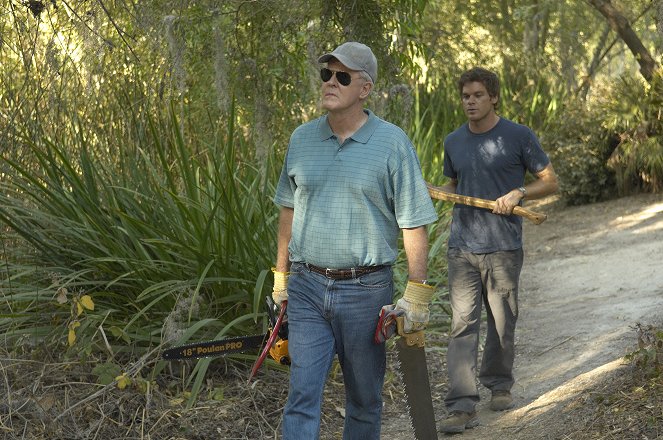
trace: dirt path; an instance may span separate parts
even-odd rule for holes
[[[461,439],[556,439],[555,433],[564,429],[564,417],[557,417],[571,400],[609,371],[620,368],[622,356],[634,347],[636,334],[632,326],[638,322],[645,324],[660,323],[663,318],[663,195],[638,195],[601,203],[578,207],[558,208],[552,199],[527,207],[549,213],[549,219],[538,227],[528,223],[524,226],[526,259],[521,279],[520,316],[516,335],[517,355],[515,369],[516,383],[512,391],[515,399],[515,407],[510,411],[495,413],[486,408],[490,393],[481,387],[482,400],[478,407],[481,425],[464,433]],[[443,395],[434,397],[437,418],[444,418]],[[397,438],[412,438],[412,434],[399,431]]]

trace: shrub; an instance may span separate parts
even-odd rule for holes
[[[614,172],[608,168],[607,161],[616,144],[614,137],[609,136],[600,123],[592,119],[584,103],[569,103],[561,116],[551,123],[550,129],[541,139],[545,149],[548,151],[560,181],[560,193],[567,204],[572,205],[578,205],[600,201],[610,197],[614,192]]]
[[[602,96],[598,103],[597,113],[605,114],[604,127],[620,135],[620,142],[612,153],[606,165],[616,174],[617,189],[620,195],[641,191],[657,192],[663,190],[663,110],[663,70],[660,70],[650,83],[626,77],[620,79],[617,87],[611,87],[609,92]]]

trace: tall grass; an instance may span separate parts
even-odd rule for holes
[[[172,111],[167,119],[148,119],[149,133],[143,145],[114,144],[113,151],[93,148],[83,135],[65,144],[51,140],[34,141],[27,137],[23,139],[40,171],[36,172],[7,157],[3,158],[11,173],[2,183],[0,191],[0,220],[13,230],[12,242],[19,247],[7,250],[7,270],[3,277],[0,329],[8,340],[37,339],[64,346],[72,319],[81,322],[72,351],[110,350],[115,356],[124,352],[135,354],[166,341],[174,344],[255,330],[265,292],[269,290],[265,285],[275,250],[276,209],[270,200],[277,171],[270,160],[266,168],[253,166],[249,147],[231,123],[217,144],[193,149],[182,136]],[[81,295],[90,295],[96,306],[79,318],[71,309]],[[188,309],[182,314],[182,303]]]

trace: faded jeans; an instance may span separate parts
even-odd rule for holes
[[[391,266],[350,280],[334,280],[309,270],[302,263],[292,263],[288,285],[288,320],[289,332],[288,343],[291,360],[289,393],[283,416],[283,440],[319,439],[321,408],[324,386],[335,355],[337,355],[343,374],[346,396],[346,412],[343,439],[352,439],[371,440],[380,438],[382,402],[382,390],[386,365],[385,344],[374,344],[374,336],[381,306],[392,303],[393,291],[393,277]]]
[[[514,361],[514,334],[518,313],[518,283],[523,261],[523,249],[485,254],[475,254],[450,247],[448,251],[448,277],[452,315],[452,323],[447,355],[447,364],[449,380],[449,390],[444,402],[449,411],[473,412],[480,399],[476,383],[477,358],[481,317],[482,303],[486,305],[487,319],[487,334],[479,377],[480,383],[493,391],[510,390],[514,382],[512,370]]]

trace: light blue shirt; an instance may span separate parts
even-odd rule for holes
[[[274,199],[275,204],[294,209],[291,240],[288,248],[291,261],[308,263],[322,267],[337,268],[391,264],[397,259],[400,229],[420,227],[438,219],[423,179],[417,155],[408,137],[400,128],[377,117],[370,110],[366,110],[368,121],[341,145],[329,126],[326,115],[298,127],[292,134]]]

